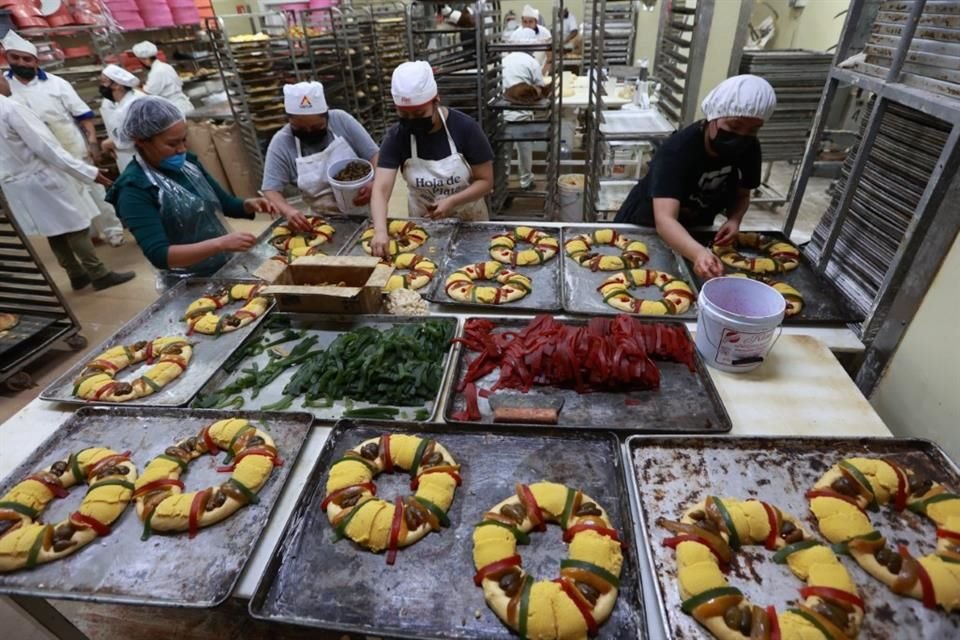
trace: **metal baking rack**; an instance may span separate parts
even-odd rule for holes
[[[39,359],[62,339],[75,350],[85,348],[88,340],[80,334],[80,322],[74,314],[16,221],[10,213],[9,203],[0,191],[0,311],[20,316],[18,325],[0,335],[0,384],[10,391],[19,391],[32,386],[32,378],[23,368]]]

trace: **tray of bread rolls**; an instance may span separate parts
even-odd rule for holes
[[[646,637],[637,563],[617,438],[611,433],[572,434],[520,431],[497,433],[414,423],[391,424],[389,430],[343,420],[334,427],[249,605],[252,616],[269,621],[376,636],[403,638],[461,638],[505,640],[516,637],[513,629],[528,637],[587,637],[586,611],[597,625],[599,638],[633,639]],[[566,520],[570,544],[563,543],[559,520]],[[547,529],[541,534],[534,525],[534,518]]]
[[[217,278],[190,278],[168,290],[101,344],[91,349],[40,394],[40,399],[69,403],[174,407],[187,405],[204,384],[257,327],[274,305],[271,299],[257,295],[258,285]]]
[[[689,319],[697,318],[697,287],[683,259],[661,240],[653,230],[626,224],[605,223],[586,225],[564,225],[561,231],[563,270],[563,307],[566,312],[592,315],[603,314],[611,315],[626,312],[634,315]],[[619,287],[613,280],[618,278],[623,280]]]
[[[315,229],[307,234],[291,229],[284,218],[279,218],[266,228],[257,238],[257,242],[249,251],[237,253],[214,275],[218,278],[256,279],[256,270],[266,261],[273,259],[287,260],[305,255],[337,255],[348,245],[363,224],[365,217],[327,215],[322,217],[308,215],[308,219]]]
[[[555,227],[539,227],[535,225],[508,225],[501,223],[475,222],[459,224],[448,250],[448,255],[442,271],[438,275],[439,284],[433,291],[432,300],[438,303],[488,309],[557,311],[562,308],[561,293],[561,274],[562,262],[559,229]],[[472,281],[456,274],[468,268],[470,276],[478,276]],[[491,276],[495,279],[483,280],[479,272],[482,267],[484,276]],[[518,275],[511,278],[510,272]]]
[[[644,575],[654,576],[645,588],[649,624],[664,627],[666,638],[708,638],[770,637],[768,631],[777,626],[782,637],[889,638],[911,636],[926,638],[960,637],[960,495],[960,469],[937,444],[926,440],[891,438],[823,438],[705,437],[669,438],[634,436],[627,439],[623,454],[639,540],[644,540]]]
[[[0,594],[119,603],[185,607],[214,607],[228,598],[260,537],[312,425],[311,415],[126,407],[82,407],[0,483]],[[214,456],[208,442],[218,449]]]

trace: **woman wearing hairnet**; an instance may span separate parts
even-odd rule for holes
[[[132,103],[128,108],[123,125],[123,136],[134,141],[136,156],[108,192],[108,200],[116,206],[119,215],[134,235],[144,255],[161,273],[165,285],[170,286],[182,277],[211,275],[225,264],[231,252],[241,252],[250,249],[257,240],[251,233],[231,232],[222,216],[252,219],[257,212],[276,214],[276,208],[264,198],[242,200],[226,192],[206,171],[195,156],[186,152],[187,128],[183,114],[177,106],[162,98],[147,96]]]
[[[697,274],[705,278],[723,276],[723,263],[708,249],[692,238],[687,229],[712,226],[716,215],[722,212],[728,218],[715,235],[714,243],[725,244],[734,240],[750,202],[750,192],[761,183],[761,148],[756,134],[776,107],[776,96],[768,81],[753,75],[741,75],[726,79],[709,93],[701,104],[706,119],[690,125],[672,135],[657,152],[645,177],[633,188],[617,214],[615,221],[654,227],[667,244],[693,263]]]

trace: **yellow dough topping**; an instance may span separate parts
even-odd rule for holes
[[[775,617],[783,639],[809,638],[813,640],[825,640],[820,628],[824,619],[841,633],[836,639],[856,637],[862,623],[865,606],[849,573],[831,549],[814,540],[795,517],[761,501],[711,496],[685,510],[679,522],[660,518],[657,523],[675,535],[661,542],[676,549],[678,586],[683,603],[681,608],[720,640],[731,640],[743,637],[767,637],[760,632],[773,626]],[[768,551],[775,551],[774,561],[788,566],[796,577],[807,582],[796,607],[779,614],[771,607],[754,604],[738,589],[728,584],[724,570],[733,560],[736,550],[747,545],[763,545]]]
[[[415,290],[425,287],[433,278],[437,269],[437,265],[429,259],[416,253],[402,253],[393,257],[392,263],[396,270],[405,273],[393,273],[383,291],[387,293],[400,288]]]
[[[336,532],[337,539],[344,537],[374,552],[387,551],[387,564],[393,564],[398,549],[414,544],[429,533],[449,524],[446,514],[452,503],[456,489],[460,484],[459,466],[449,452],[436,441],[403,434],[385,434],[380,437],[367,440],[349,450],[330,467],[326,485],[326,496],[321,504]],[[380,473],[399,471],[410,472],[413,495],[389,500],[377,496],[374,480]]]
[[[445,289],[448,296],[455,300],[466,302],[493,305],[517,301],[532,292],[532,282],[527,276],[505,268],[499,261],[487,261],[465,266],[455,271],[447,278]],[[502,286],[485,286],[477,284],[477,281],[495,281]]]
[[[739,232],[734,243],[723,245],[713,245],[712,250],[724,263],[736,269],[758,274],[779,273],[794,270],[799,264],[800,252],[795,246],[760,233],[752,232]],[[748,248],[764,253],[767,257],[747,258],[738,251],[740,247]]]
[[[254,284],[239,284],[223,289],[211,295],[202,297],[191,303],[184,315],[184,319],[188,324],[188,335],[195,332],[207,335],[218,335],[235,331],[250,324],[265,313],[270,305],[268,299],[257,294],[262,286]],[[221,316],[216,313],[226,305],[242,301],[244,306],[232,313]]]
[[[634,240],[611,229],[599,229],[592,233],[582,234],[569,239],[564,244],[566,254],[581,266],[596,271],[617,271],[641,268],[649,259],[649,254],[647,246],[639,240]],[[621,250],[621,255],[604,255],[591,250],[598,246],[611,246]]]
[[[513,266],[532,266],[542,264],[547,262],[556,256],[559,250],[559,240],[539,230],[524,226],[520,226],[496,235],[491,239],[489,249],[491,257],[498,262]],[[517,251],[517,244],[531,244],[531,248],[524,249]]]
[[[888,459],[853,457],[839,461],[818,479],[808,497],[820,531],[832,543],[845,545],[853,559],[869,574],[886,585],[895,593],[921,600],[928,609],[938,605],[948,611],[960,610],[960,495],[953,494],[938,482],[920,477],[912,470]],[[928,518],[937,526],[937,547],[933,553],[916,559],[904,545],[888,546],[886,538],[873,527],[865,509],[875,510],[888,504],[896,511],[908,509]]]
[[[191,538],[202,528],[210,526],[225,519],[246,505],[257,501],[257,494],[269,479],[274,467],[282,464],[275,442],[269,434],[254,424],[244,419],[223,419],[207,425],[199,434],[181,440],[156,457],[149,463],[135,489],[136,508],[138,515],[145,524],[144,539],[154,532],[177,532],[188,531]],[[226,453],[225,462],[230,465],[224,470],[232,472],[228,480],[220,485],[193,492],[186,492],[180,478],[192,461],[208,453],[218,455],[221,451]]]
[[[407,220],[393,220],[388,222],[388,234],[390,238],[386,255],[395,256],[399,254],[414,252],[425,243],[430,237],[428,232],[414,222]],[[370,227],[361,234],[361,245],[366,253],[372,255],[371,242],[375,234],[374,228]]]
[[[488,605],[504,624],[525,638],[586,638],[588,633],[593,636],[611,614],[616,604],[623,558],[619,536],[602,507],[581,491],[553,482],[540,482],[529,485],[518,484],[514,495],[502,501],[485,514],[473,532],[473,560],[477,572],[474,577],[475,584],[482,587]],[[524,570],[517,548],[517,544],[527,544],[530,531],[544,531],[548,523],[558,523],[564,530],[564,540],[570,543],[568,558],[560,563],[560,578],[552,581],[537,581]]]
[[[666,272],[644,269],[632,269],[611,276],[602,282],[598,289],[603,301],[612,307],[628,313],[647,315],[669,315],[685,313],[696,297],[689,285]],[[661,290],[662,299],[657,300],[635,298],[630,292],[631,288],[655,286]]]
[[[88,401],[123,402],[152,395],[173,381],[184,372],[192,356],[192,346],[185,337],[166,337],[148,341],[142,341],[129,345],[110,348],[87,363],[74,383],[73,395]],[[153,364],[141,377],[130,382],[115,380],[116,376],[126,368],[145,361]]]
[[[110,533],[110,527],[123,513],[131,499],[138,473],[128,454],[122,454],[105,447],[91,447],[72,454],[14,485],[0,500],[0,572],[14,571],[53,561],[74,553],[97,538]],[[84,483],[88,485],[86,494],[76,510],[55,525],[39,522],[44,511],[54,499],[65,497],[68,488]]]

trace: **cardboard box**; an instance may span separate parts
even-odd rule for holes
[[[308,256],[294,260],[290,265],[274,260],[265,261],[254,274],[269,283],[261,292],[274,296],[279,311],[307,313],[363,314],[379,313],[382,300],[382,292],[394,270],[394,266],[381,264],[377,257],[329,256]]]

